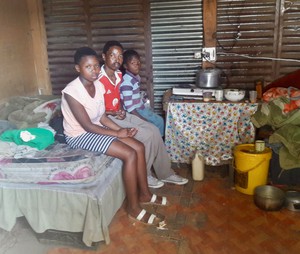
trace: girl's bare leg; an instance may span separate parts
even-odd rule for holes
[[[120,159],[123,161],[123,171],[122,171],[125,188],[127,198],[128,202],[127,210],[128,214],[135,218],[139,215],[143,208],[140,205],[139,185],[138,182],[140,177],[142,177],[138,175],[138,163],[139,165],[137,152],[130,146],[116,139],[110,146],[106,154]],[[147,222],[151,214],[147,212],[142,219],[143,222]],[[157,218],[155,222],[157,224],[160,220]],[[150,191],[148,189],[149,195],[151,195]],[[145,167],[144,170],[140,170],[146,172]],[[146,182],[146,188],[148,186]],[[143,176],[146,177],[146,175]]]
[[[147,173],[145,157],[145,150],[144,145],[140,142],[134,139],[130,139],[128,143],[127,144],[132,147],[136,151],[137,155],[137,175],[139,191],[139,198],[141,202],[145,202],[150,200],[152,196],[152,194],[149,189],[148,186],[147,177]]]
[[[142,202],[148,202],[150,201],[152,197],[152,193],[150,191],[148,187],[147,177],[147,173],[145,157],[145,149],[143,144],[139,141],[135,139],[131,138],[124,138],[119,141],[123,142],[134,149],[137,155],[137,181],[139,192],[138,191],[139,197],[139,201]],[[162,198],[161,197],[157,197],[157,203],[161,203]]]
[[[132,148],[125,144],[119,141],[114,141],[110,146],[106,154],[117,158],[121,159],[123,163],[123,169],[122,173],[127,197],[128,201],[128,205],[129,213],[131,213],[136,210],[140,210],[138,189],[137,180],[137,157],[136,152]]]

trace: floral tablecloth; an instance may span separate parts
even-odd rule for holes
[[[232,159],[232,150],[235,145],[254,142],[255,136],[255,129],[250,120],[250,116],[257,110],[257,103],[253,103],[206,102],[169,102],[167,111],[165,140],[166,148],[170,155],[172,162],[183,163],[190,163],[197,148],[201,152],[205,159],[206,165],[218,165],[227,160]]]

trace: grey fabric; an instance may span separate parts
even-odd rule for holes
[[[17,97],[12,97],[6,102],[0,105],[0,119],[8,120],[8,117],[12,112],[23,109],[25,106],[31,103],[36,101],[40,101],[41,103],[44,102],[40,100],[37,98],[29,97],[15,96]]]
[[[39,123],[48,123],[50,120],[52,115],[60,105],[60,98],[53,98],[53,96],[45,97],[26,97],[18,96],[16,97],[12,97],[6,102],[0,105],[0,119],[7,120],[12,123],[16,125],[17,129],[37,127]]]
[[[171,162],[158,128],[152,124],[143,120],[136,116],[127,112],[125,120],[119,120],[112,116],[108,116],[121,127],[126,128],[130,127],[134,127],[138,129],[138,133],[136,134],[135,138],[144,144],[145,148],[145,155],[147,166],[147,174],[150,175],[152,166],[158,179],[164,179],[176,173],[171,169]]]
[[[0,136],[4,131],[8,130],[12,130],[17,128],[16,125],[13,124],[6,120],[0,120]]]

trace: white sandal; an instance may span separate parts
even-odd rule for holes
[[[157,195],[155,194],[153,194],[150,201],[148,202],[144,202],[140,203],[146,205],[148,204],[155,205],[165,206],[169,205],[169,204],[166,197],[164,196],[162,196],[162,198],[161,203],[154,202],[157,200]]]
[[[149,215],[151,216],[149,217],[147,222],[142,221],[143,218],[147,212],[145,209],[142,209],[140,213],[138,214],[136,218],[130,215],[127,216],[131,219],[147,225],[156,225],[153,223],[154,221],[157,217],[157,216],[153,214]],[[158,221],[157,225],[159,223]]]

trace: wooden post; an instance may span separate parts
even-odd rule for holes
[[[35,71],[36,75],[37,93],[48,95],[52,95],[52,89],[50,79],[49,69],[48,62],[47,45],[47,41],[45,27],[45,23],[43,13],[43,8],[41,0],[27,0],[27,5],[29,13],[32,40],[34,57]]]
[[[204,47],[216,47],[216,39],[217,19],[217,0],[203,0],[203,18],[204,38]],[[204,68],[213,67],[214,65],[207,61],[203,61],[202,67]]]

